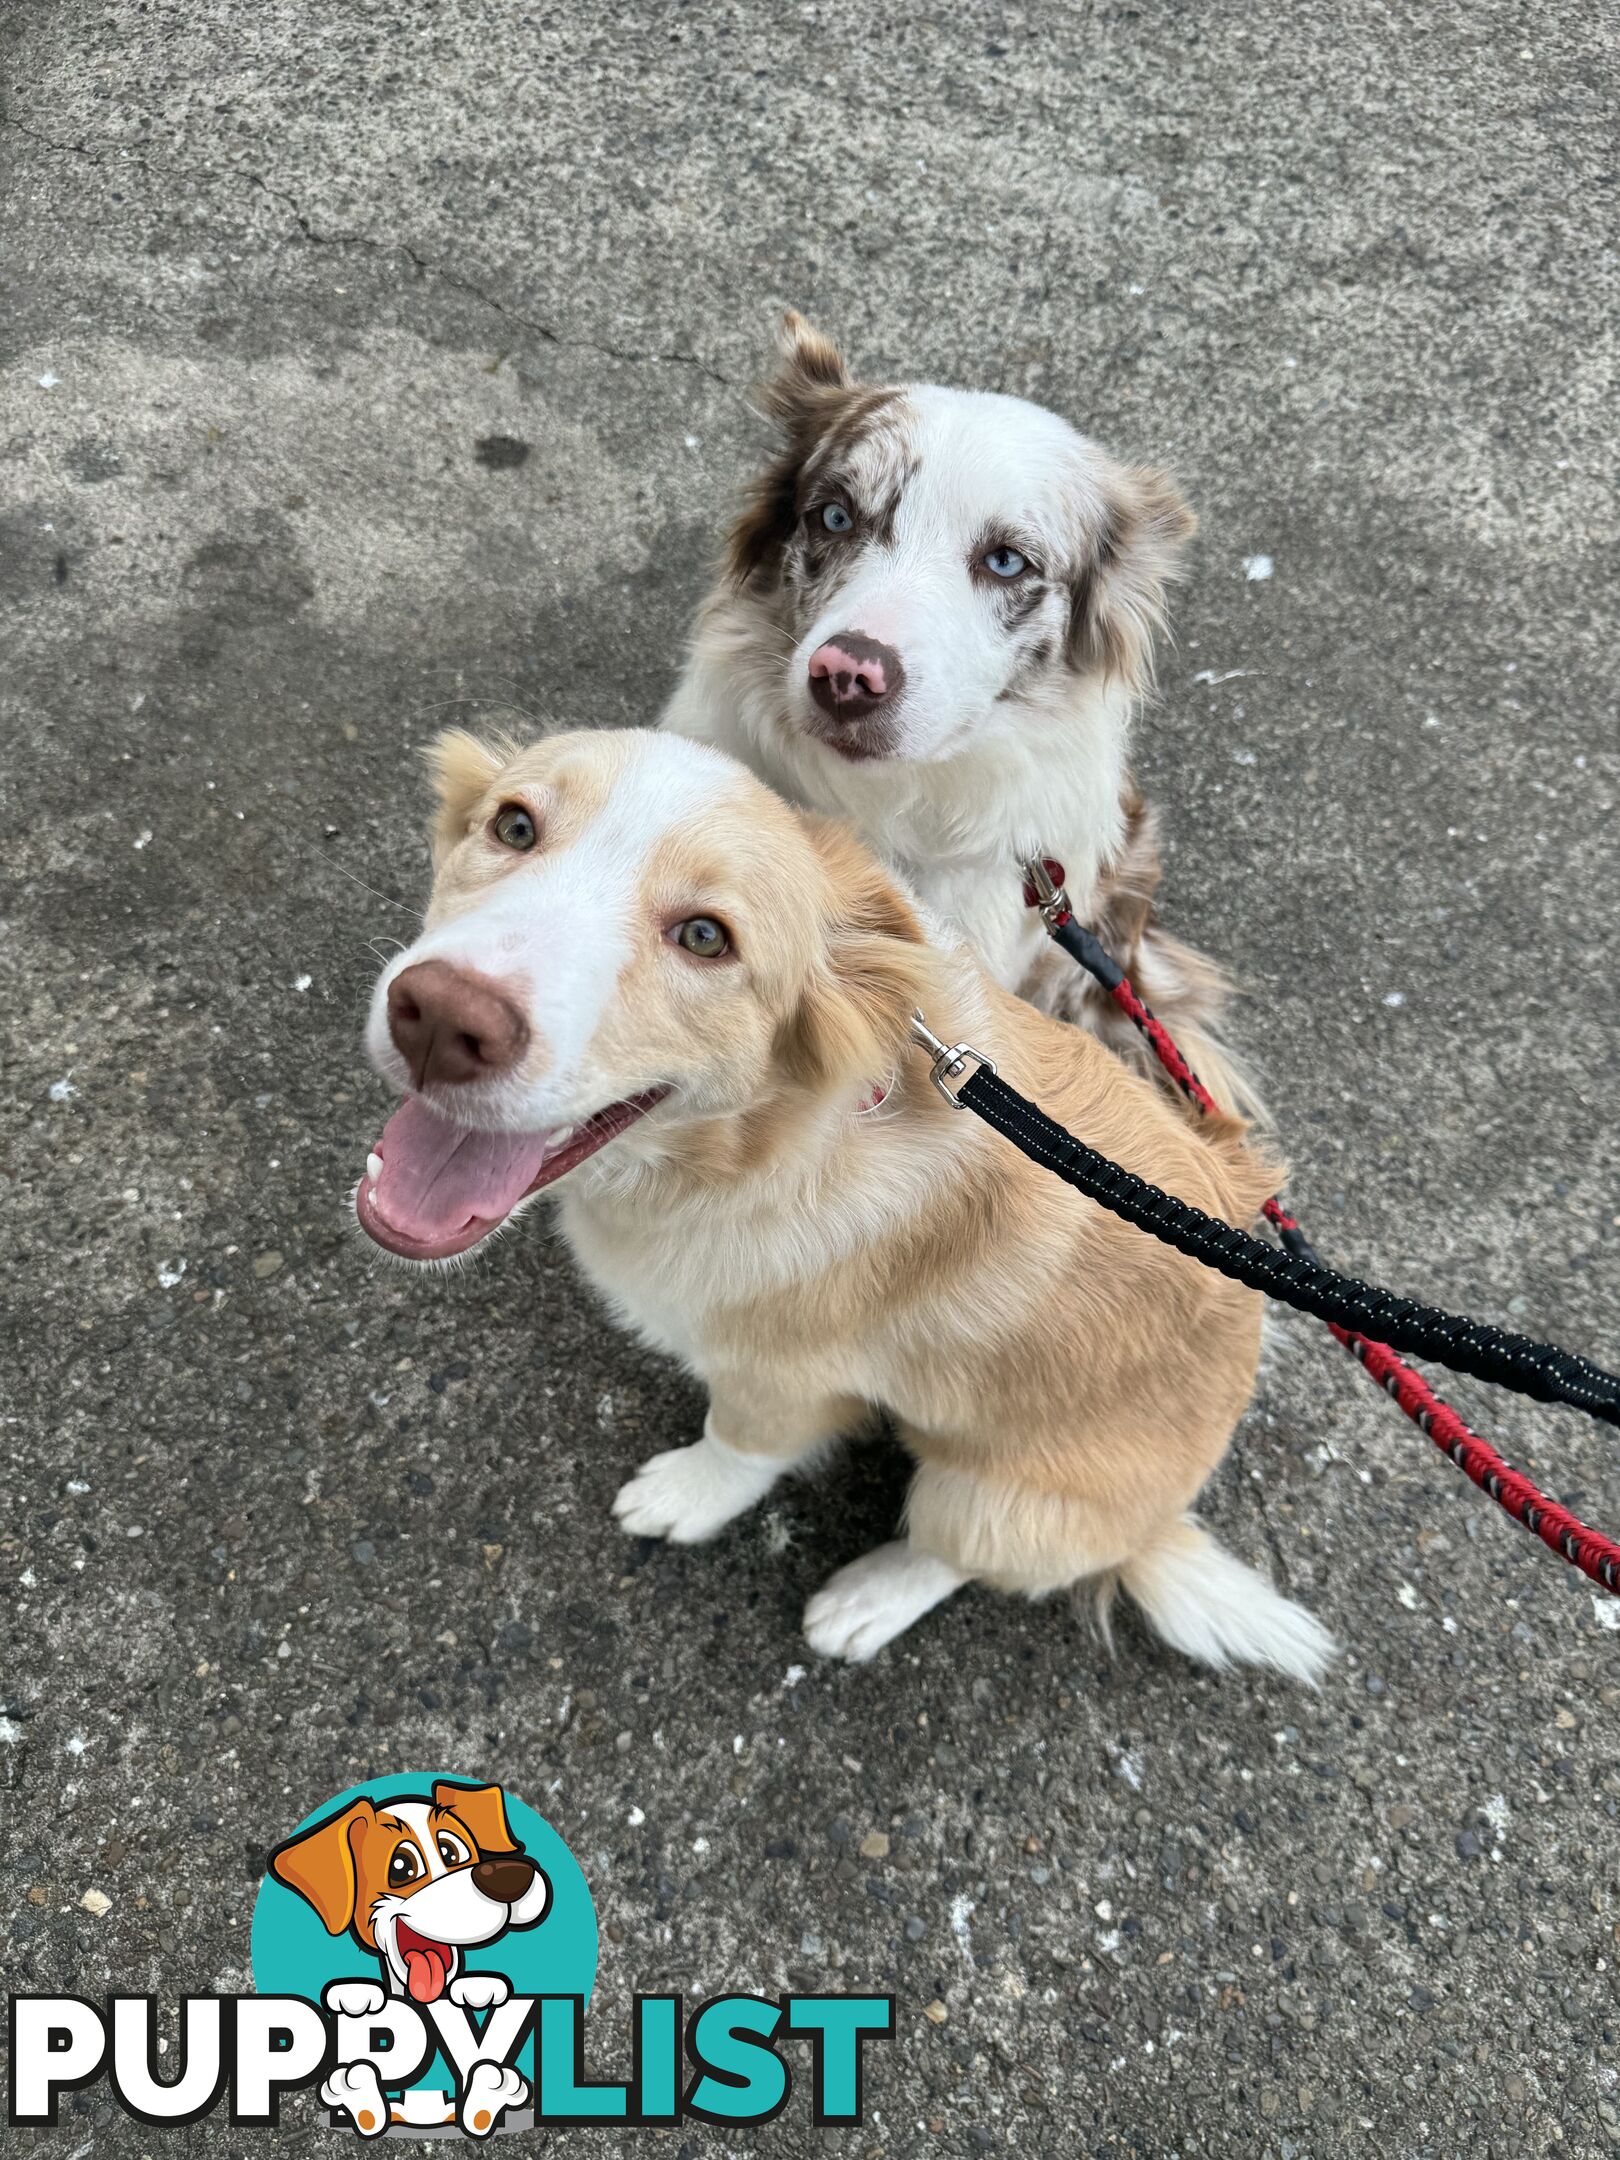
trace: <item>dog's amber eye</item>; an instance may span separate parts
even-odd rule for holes
[[[509,803],[498,809],[492,821],[491,831],[500,844],[516,851],[530,851],[536,846],[537,832],[534,820],[529,811],[519,804]]]
[[[670,935],[681,948],[697,957],[711,960],[723,956],[730,948],[730,941],[724,926],[712,918],[699,917],[686,920],[676,925]]]
[[[387,1874],[390,1887],[398,1887],[416,1880],[422,1873],[422,1863],[414,1847],[407,1843],[402,1843],[395,1850],[390,1858]]]
[[[440,1832],[437,1839],[438,1854],[447,1867],[457,1867],[467,1862],[472,1857],[464,1843],[452,1833]]]

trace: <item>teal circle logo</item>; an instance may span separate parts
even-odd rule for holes
[[[597,1971],[598,1934],[593,1901],[583,1872],[560,1834],[527,1803],[501,1786],[463,1775],[401,1773],[356,1784],[310,1812],[274,1851],[255,1905],[251,1936],[252,1981],[260,1994],[296,1995],[320,2003],[330,1985],[344,1983],[355,2006],[407,2002],[426,2012],[440,2002],[483,2013],[502,1991],[512,1996],[572,1995],[588,2001]],[[437,2128],[449,2118],[454,2079],[441,2054],[390,2103],[390,2129]],[[526,2040],[515,2066],[533,2086],[533,2036]]]

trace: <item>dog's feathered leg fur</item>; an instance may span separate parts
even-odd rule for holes
[[[1234,989],[1229,976],[1215,962],[1166,931],[1153,915],[1162,875],[1158,816],[1132,784],[1126,783],[1123,841],[1102,870],[1093,896],[1072,895],[1078,912],[1172,1035],[1193,1068],[1225,1111],[1264,1124],[1265,1110],[1257,1085],[1243,1060],[1221,1040],[1220,1022]],[[1151,1048],[1102,987],[1055,949],[1045,954],[1025,993],[1044,1009],[1089,1028],[1126,1062],[1164,1085],[1164,1075]]]

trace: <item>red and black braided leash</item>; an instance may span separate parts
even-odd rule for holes
[[[1388,1344],[1322,1312],[1329,1330],[1401,1409],[1481,1490],[1561,1557],[1613,1594],[1620,1595],[1620,1546],[1544,1495],[1527,1475],[1506,1461]],[[1031,864],[1026,903],[1040,906],[1050,935],[1107,992],[1151,1046],[1161,1066],[1201,1114],[1219,1113],[1219,1108],[1166,1029],[1097,938],[1073,917],[1064,894],[1062,865],[1050,860]],[[1580,1359],[1568,1361],[1581,1372],[1574,1391],[1566,1391],[1492,1369],[1488,1360],[1460,1364],[1486,1378],[1503,1380],[1543,1399],[1566,1400],[1617,1423],[1612,1380]],[[1262,1206],[1287,1255],[1324,1276],[1329,1275],[1296,1220],[1274,1195]],[[1522,1340],[1457,1322],[1464,1335],[1495,1337],[1504,1344]],[[998,1117],[994,1121],[1030,1153],[1025,1141]],[[1368,1294],[1392,1307],[1406,1306],[1379,1293]],[[1443,1358],[1454,1343],[1428,1349]],[[981,1075],[961,1091],[964,1099]]]

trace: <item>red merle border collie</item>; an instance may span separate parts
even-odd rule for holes
[[[792,312],[782,323],[780,365],[760,395],[781,447],[751,486],[731,531],[723,574],[701,608],[686,669],[663,717],[664,727],[728,750],[795,803],[849,819],[934,916],[963,935],[996,981],[1104,1036],[1123,1056],[1156,1072],[1151,1053],[1108,999],[1045,939],[1038,915],[1021,904],[1019,861],[1036,851],[1062,859],[1078,916],[1095,928],[1224,1106],[1254,1114],[1254,1093],[1215,1029],[1227,987],[1219,968],[1159,927],[1152,909],[1160,874],[1155,816],[1133,785],[1126,760],[1131,719],[1150,682],[1152,640],[1195,517],[1164,473],[1121,464],[1052,413],[1017,398],[924,385],[867,386],[852,379],[836,345]]]

